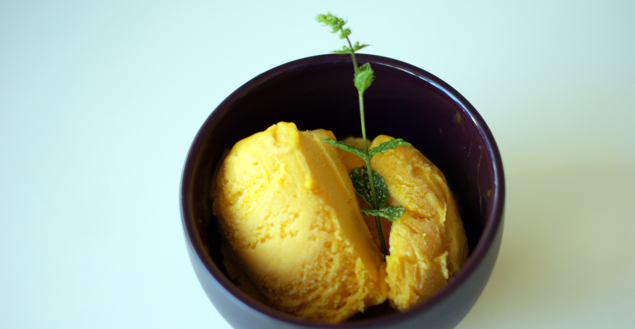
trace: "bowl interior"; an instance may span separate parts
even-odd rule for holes
[[[209,188],[213,172],[226,150],[239,140],[280,121],[294,122],[301,131],[322,128],[333,131],[338,139],[361,135],[357,92],[352,83],[353,69],[350,56],[324,55],[295,61],[270,70],[255,78],[237,90],[218,106],[201,128],[190,150],[183,176],[182,204],[185,224],[194,233],[193,244],[199,244],[205,255],[199,255],[212,271],[218,269],[224,271],[220,249],[220,236],[209,200]],[[375,82],[364,94],[367,132],[369,139],[384,133],[410,142],[442,170],[457,201],[466,232],[471,254],[482,239],[484,230],[500,206],[495,201],[502,193],[502,167],[499,154],[490,132],[479,115],[463,97],[442,81],[425,71],[398,61],[370,55],[357,55],[360,63],[370,62],[375,72]]]

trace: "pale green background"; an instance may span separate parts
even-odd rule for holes
[[[349,18],[353,39],[374,45],[366,52],[402,60],[439,76],[465,96],[485,118],[496,138],[503,156],[508,187],[505,231],[500,257],[488,286],[459,328],[632,328],[635,321],[635,203],[635,1],[390,1],[194,1],[0,1],[0,328],[229,328],[206,297],[188,261],[180,218],[178,196],[181,172],[190,142],[207,116],[230,93],[257,74],[291,60],[325,53],[340,46],[340,41],[312,20],[315,14],[329,11]]]

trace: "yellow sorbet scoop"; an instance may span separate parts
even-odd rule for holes
[[[359,205],[346,169],[337,148],[320,142],[328,138],[335,140],[334,134],[327,130],[299,131],[294,123],[280,122],[235,144],[224,160],[215,178],[211,195],[214,211],[231,251],[227,253],[236,255],[236,262],[269,305],[287,313],[307,319],[325,322],[341,322],[372,305],[380,304],[386,300],[387,291],[385,265],[360,212]]]
[[[446,285],[447,281],[460,269],[467,257],[468,251],[467,240],[457,207],[448,187],[445,177],[438,168],[427,159],[423,154],[413,147],[403,146],[375,156],[371,161],[372,168],[384,178],[390,192],[389,205],[400,205],[405,207],[406,211],[402,217],[392,224],[389,237],[390,245],[389,254],[386,258],[387,268],[386,282],[389,286],[388,298],[392,307],[401,310],[407,309],[430,296]],[[381,134],[373,140],[372,148],[393,138]]]

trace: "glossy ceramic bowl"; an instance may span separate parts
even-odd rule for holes
[[[368,137],[384,134],[402,138],[412,143],[442,170],[457,201],[469,241],[470,255],[462,270],[437,294],[405,312],[391,311],[386,305],[370,308],[362,315],[340,324],[332,325],[302,320],[277,311],[254,300],[238,289],[226,274],[220,250],[220,235],[216,220],[212,213],[209,197],[210,182],[215,168],[222,159],[223,153],[237,141],[281,121],[295,122],[300,130],[323,128],[332,130],[339,139],[352,135],[360,136],[360,130],[357,92],[352,83],[353,69],[349,55],[323,55],[297,60],[274,68],[252,79],[226,98],[211,114],[201,127],[188,153],[182,178],[181,193],[181,209],[187,247],[195,271],[202,286],[219,313],[235,328],[429,328],[453,328],[461,321],[475,303],[486,285],[495,264],[502,238],[505,185],[501,158],[492,134],[481,117],[468,101],[440,79],[421,69],[393,59],[368,55],[358,55],[359,64],[370,62],[375,72],[375,81],[365,94],[366,122]]]

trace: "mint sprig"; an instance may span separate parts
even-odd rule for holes
[[[385,151],[390,150],[396,148],[400,146],[412,146],[411,144],[407,142],[400,138],[396,138],[398,139],[392,139],[385,142],[381,143],[375,147],[371,148],[369,151],[369,155],[371,158],[376,155],[379,154],[383,154]]]
[[[376,171],[372,170],[372,175],[369,175],[367,167],[359,167],[351,170],[350,175],[356,193],[369,205],[374,209],[379,209],[385,206],[389,197],[389,192],[383,178]],[[371,185],[374,185],[375,194],[372,193]],[[373,180],[369,180],[371,176]]]
[[[402,206],[386,206],[388,207],[383,207],[379,209],[371,209],[369,208],[361,209],[362,213],[373,216],[379,216],[384,217],[390,221],[393,222],[399,219],[405,212],[405,208]]]
[[[379,217],[384,217],[393,222],[400,218],[406,210],[401,206],[386,206],[389,196],[389,192],[383,178],[371,168],[371,158],[378,154],[382,154],[386,151],[401,146],[411,146],[411,144],[400,139],[394,139],[380,144],[369,150],[366,136],[363,93],[370,87],[374,80],[374,72],[368,62],[358,67],[355,52],[369,46],[358,42],[352,44],[349,38],[351,30],[345,27],[347,21],[329,13],[325,15],[317,15],[316,20],[332,29],[332,33],[339,33],[340,39],[346,39],[348,46],[344,45],[341,49],[333,52],[340,54],[351,54],[354,68],[354,76],[353,81],[358,93],[362,136],[364,143],[363,149],[341,142],[328,139],[322,141],[357,155],[365,161],[366,166],[351,170],[350,175],[355,191],[371,208],[361,210],[365,214],[374,216],[383,255],[387,254],[385,243],[382,232]]]

